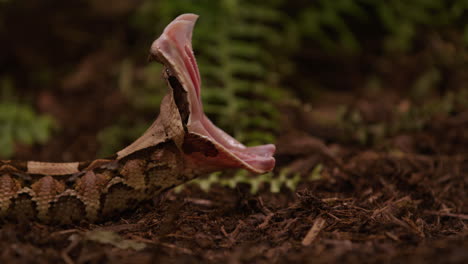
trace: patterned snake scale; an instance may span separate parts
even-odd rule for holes
[[[200,98],[201,82],[197,64],[192,50],[191,41],[193,28],[198,16],[193,14],[183,14],[170,23],[159,38],[153,42],[150,51],[150,58],[163,64],[164,68],[163,74],[168,84],[168,92],[162,101],[159,116],[143,135],[127,147],[116,153],[113,157],[86,162],[57,163],[5,160],[0,160],[0,222],[38,221],[50,224],[64,224],[103,221],[122,212],[136,207],[142,201],[151,199],[164,191],[204,174],[228,168],[243,168],[255,173],[262,173],[272,170],[275,164],[274,158],[275,146],[271,144],[253,147],[246,147],[217,127],[205,116]]]

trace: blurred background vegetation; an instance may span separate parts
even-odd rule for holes
[[[194,32],[194,48],[202,76],[204,109],[215,123],[246,144],[268,143],[291,130],[298,130],[322,139],[327,143],[345,142],[360,146],[375,146],[387,138],[403,132],[423,130],[438,117],[452,115],[468,104],[467,80],[468,0],[393,0],[385,1],[363,0],[221,0],[217,1],[199,0],[119,0],[110,2],[102,0],[73,0],[65,2],[56,0],[30,1],[0,0],[0,35],[2,49],[0,59],[0,158],[36,159],[58,161],[85,159],[108,155],[123,147],[141,134],[156,116],[159,103],[166,88],[161,76],[161,65],[146,63],[148,48],[167,23],[181,13],[189,12],[201,15]],[[316,176],[319,164],[308,171]],[[313,119],[314,125],[306,126],[308,119]],[[369,102],[379,102],[377,107]]]

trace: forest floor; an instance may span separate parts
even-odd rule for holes
[[[379,143],[367,146],[350,141],[333,141],[344,131],[315,123],[317,116],[328,115],[326,110],[337,106],[329,100],[316,106],[313,113],[302,107],[284,107],[285,125],[277,144],[277,158],[278,170],[286,167],[295,172],[309,172],[318,164],[323,164],[320,177],[312,180],[304,178],[293,192],[284,186],[279,193],[272,193],[264,185],[257,194],[251,194],[248,186],[240,185],[233,189],[214,185],[208,193],[192,184],[178,193],[173,191],[105,223],[59,227],[33,223],[22,224],[8,223],[0,227],[0,262],[5,263],[153,263],[157,262],[168,263],[226,262],[233,263],[296,263],[303,262],[326,263],[400,263],[404,262],[427,263],[466,263],[468,259],[468,147],[468,111],[462,111],[446,116],[433,118],[424,129],[387,137]],[[364,113],[382,113],[383,103],[378,100],[354,100]],[[87,144],[90,137],[83,137],[80,142]],[[54,153],[42,153],[44,158]]]

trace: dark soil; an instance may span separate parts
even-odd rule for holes
[[[0,263],[7,263],[219,263],[417,263],[468,263],[468,107],[458,105],[456,111],[433,116],[421,129],[396,132],[374,141],[362,144],[350,135],[353,131],[318,121],[334,117],[339,106],[346,105],[359,110],[370,124],[396,122],[389,112],[396,107],[404,107],[407,99],[401,91],[382,91],[371,99],[354,86],[347,90],[339,89],[323,93],[311,112],[308,107],[285,104],[281,106],[284,120],[277,144],[277,172],[286,167],[292,172],[301,172],[304,178],[294,192],[284,186],[279,193],[270,193],[268,186],[263,186],[258,194],[251,195],[248,186],[240,185],[233,189],[215,186],[208,193],[192,185],[177,193],[173,191],[105,223],[61,227],[32,223],[7,223],[0,226]],[[112,34],[117,39],[88,46],[75,43],[82,50],[49,49],[43,39],[31,40],[50,54],[43,55],[26,46],[16,45],[23,39],[12,34],[6,49],[10,55],[2,60],[2,65],[11,65],[6,73],[19,76],[44,65],[46,57],[52,58],[50,67],[60,68],[65,61],[76,60],[75,70],[65,70],[57,76],[57,89],[36,89],[28,82],[18,89],[34,98],[37,109],[53,115],[60,123],[62,133],[45,146],[18,146],[16,158],[61,161],[93,158],[98,148],[96,133],[114,121],[118,115],[127,111],[125,99],[115,88],[115,65],[125,54],[125,46],[113,45],[127,36],[116,28]],[[101,13],[78,18],[90,22],[116,24],[115,20],[126,18],[126,12],[116,13],[107,18]],[[12,15],[7,18],[16,35],[32,26],[32,22],[14,23],[22,19],[13,15],[25,13],[10,9]],[[318,163],[324,165],[320,179],[308,180],[308,176]],[[96,28],[83,42],[102,38],[104,28]],[[109,231],[128,241],[121,241],[117,238],[105,240],[106,233],[101,231]],[[57,30],[53,42],[64,41],[64,31]],[[44,29],[39,25],[40,30],[31,32],[32,36],[43,33]],[[63,19],[66,27],[70,21],[58,15],[57,20]],[[389,79],[399,73],[389,73]],[[78,29],[69,33],[80,34]]]

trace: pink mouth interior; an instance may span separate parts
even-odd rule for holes
[[[160,50],[172,65],[182,79],[180,81],[187,90],[191,109],[191,114],[187,126],[189,132],[196,133],[208,137],[213,141],[233,159],[243,167],[255,173],[263,173],[272,170],[275,165],[275,160],[273,156],[276,147],[272,144],[251,147],[247,147],[242,144],[212,123],[204,113],[200,96],[201,90],[201,80],[199,70],[192,50],[191,41],[193,28],[198,16],[193,14],[185,14],[178,17],[166,27],[162,35],[152,44],[152,50]]]

